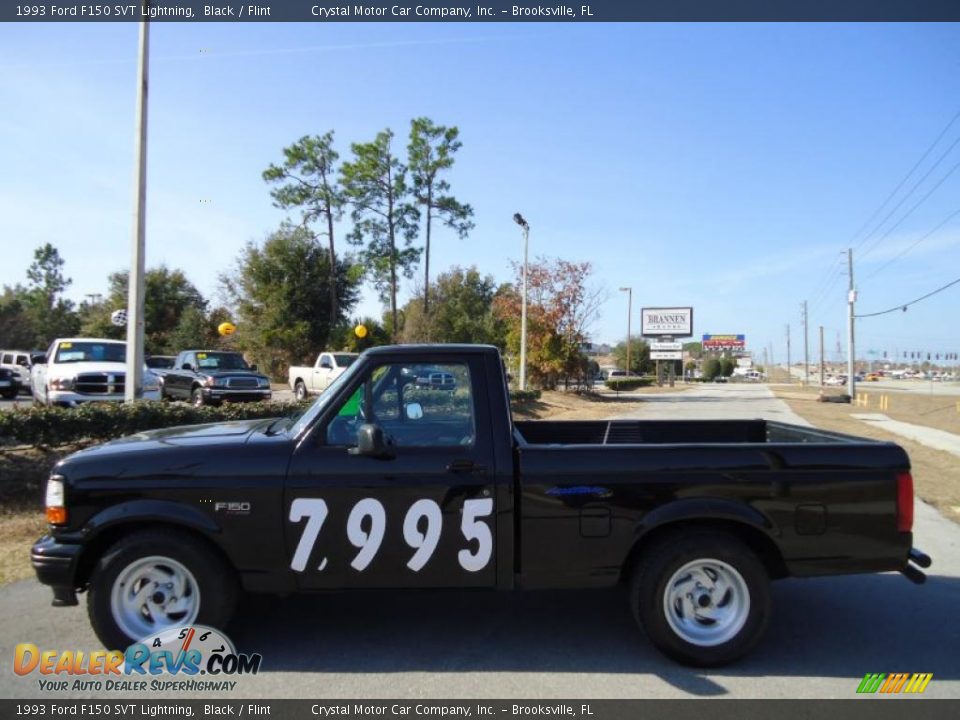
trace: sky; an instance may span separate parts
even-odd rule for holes
[[[789,323],[795,361],[803,351],[801,302],[809,301],[810,357],[817,356],[818,326],[824,326],[828,360],[846,343],[846,248],[853,247],[859,313],[881,312],[960,278],[960,214],[960,164],[960,119],[949,125],[960,109],[960,26],[948,24],[352,24],[157,24],[151,27],[146,249],[147,266],[179,267],[206,296],[217,299],[218,279],[249,241],[260,242],[287,217],[273,203],[260,173],[297,137],[334,130],[341,158],[349,157],[349,143],[367,141],[388,126],[403,140],[413,116],[459,127],[463,146],[449,179],[457,198],[474,206],[476,228],[466,241],[442,230],[434,235],[431,270],[474,265],[500,282],[511,279],[510,261],[522,258],[522,236],[511,215],[520,211],[530,223],[530,255],[592,262],[594,283],[607,297],[591,333],[594,342],[618,342],[626,336],[628,286],[633,288],[634,333],[644,306],[694,306],[694,333],[742,333],[758,358],[766,351],[783,363]],[[23,283],[34,248],[51,241],[65,258],[72,299],[105,292],[108,273],[128,267],[132,234],[137,30],[136,24],[0,24],[0,284]],[[858,353],[960,352],[960,284],[903,311],[858,321]],[[358,313],[381,313],[374,291],[367,287]],[[884,202],[946,127],[944,136],[892,198]],[[409,298],[415,283],[404,281],[399,299]]]

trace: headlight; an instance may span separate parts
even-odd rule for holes
[[[46,509],[46,516],[48,523],[58,525],[66,524],[67,520],[67,510],[65,506],[65,491],[64,478],[61,476],[55,475],[50,477],[47,484],[45,501]]]
[[[72,390],[75,384],[75,378],[68,377],[66,378],[52,378],[49,382],[49,386],[51,390],[65,391]]]
[[[269,388],[270,384],[269,379],[265,378],[259,378],[258,381],[258,386],[261,388]]]

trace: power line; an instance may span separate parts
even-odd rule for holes
[[[874,211],[852,237],[851,241],[856,240],[857,236],[867,228],[876,217],[926,159],[932,151],[953,125],[960,117],[960,111],[958,111],[950,120],[940,133],[930,145],[920,158],[879,206]]]
[[[958,162],[919,200],[892,226],[861,256],[861,260],[873,250],[877,247],[878,243],[890,236],[900,225],[905,220],[939,188],[950,176],[960,168],[960,162]],[[960,136],[957,141],[960,142]]]
[[[900,180],[894,188],[853,235],[849,240],[852,244],[870,225],[930,155],[933,150],[947,134],[960,117],[960,110],[958,110],[910,169]],[[937,160],[933,165],[876,227],[863,238],[856,247],[857,251],[868,241],[916,190],[938,166],[960,140],[959,137]],[[813,295],[819,298],[813,301],[814,306],[818,305],[822,299],[820,294],[827,295],[832,285],[838,279],[833,276],[836,266],[821,277],[813,291]],[[909,210],[912,213],[920,203]],[[906,219],[905,215],[900,222]]]
[[[951,220],[960,214],[960,207],[935,226],[934,228],[922,236],[883,265],[874,271],[863,280],[867,280],[878,274],[912,250],[921,243],[933,235]]]
[[[917,303],[941,292],[956,284],[960,283],[960,278],[957,279],[927,294],[906,303],[900,304],[890,309],[874,313],[859,315],[854,316],[857,318],[865,318],[879,316],[900,310],[905,311],[909,306]]]

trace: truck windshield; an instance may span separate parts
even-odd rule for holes
[[[245,370],[249,368],[242,356],[236,353],[218,352],[207,352],[203,353],[197,353],[197,364],[199,369],[222,370]]]
[[[58,347],[55,357],[54,363],[99,362],[114,362],[121,363],[125,362],[125,343],[77,342],[62,342]]]

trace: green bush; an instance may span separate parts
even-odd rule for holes
[[[655,383],[655,377],[649,376],[641,377],[620,377],[610,378],[605,381],[606,387],[612,390],[619,391],[628,391],[650,386]]]
[[[537,400],[541,397],[541,391],[538,389],[533,389],[529,390],[511,390],[509,394],[510,400],[511,402],[520,403]]]
[[[179,403],[139,402],[134,404],[118,403],[91,403],[72,408],[42,406],[17,408],[0,414],[0,439],[9,440],[22,444],[50,447],[88,439],[109,440],[147,430],[176,426],[224,421],[278,417],[289,415],[307,406],[309,402],[227,404],[216,407],[208,406],[200,407]]]

